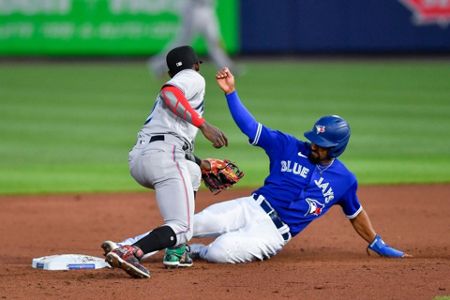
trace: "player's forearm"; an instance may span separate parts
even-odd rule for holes
[[[258,122],[255,119],[251,114],[241,102],[237,93],[237,91],[233,91],[232,93],[226,94],[227,103],[232,116],[235,122],[242,132],[250,138],[254,138],[256,134],[258,126]]]
[[[174,114],[191,124],[199,128],[206,120],[200,116],[191,106],[186,98],[182,92],[177,87],[167,85],[162,88],[161,92],[161,96],[164,102],[170,109]]]
[[[373,228],[369,218],[367,214],[363,209],[358,215],[356,218],[350,220],[352,225],[355,230],[363,239],[369,243],[375,238],[376,234],[376,233]]]

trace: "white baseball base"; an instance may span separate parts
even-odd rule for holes
[[[69,270],[92,269],[99,269],[107,267],[110,267],[103,258],[95,257],[86,255],[76,254],[64,254],[60,255],[46,256],[38,258],[34,258],[32,261],[32,267],[37,269],[50,270]]]

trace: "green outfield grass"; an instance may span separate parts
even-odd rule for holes
[[[241,61],[246,73],[238,78],[238,89],[242,100],[259,121],[267,125],[302,137],[318,117],[325,114],[338,114],[349,120],[353,132],[349,147],[342,159],[357,175],[361,184],[431,183],[450,182],[450,61],[373,61],[369,62],[353,61],[290,61]],[[136,133],[147,116],[162,82],[149,74],[145,64],[136,62],[98,63],[27,63],[0,63],[0,194],[51,192],[118,191],[142,190],[128,174],[127,154],[135,140]],[[222,128],[229,137],[229,148],[217,150],[212,148],[199,133],[195,152],[201,156],[226,157],[238,163],[247,173],[240,187],[260,185],[267,174],[268,162],[263,150],[248,145],[247,140],[235,126],[229,114],[224,97],[214,83],[214,67],[206,64],[202,70],[207,81],[207,103],[205,117],[212,123]]]

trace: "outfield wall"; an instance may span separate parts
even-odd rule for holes
[[[228,52],[245,54],[286,53],[290,54],[305,53],[411,52],[418,53],[450,52],[450,0],[271,0],[217,0],[217,10],[225,46]],[[0,55],[150,55],[161,51],[175,35],[180,23],[179,11],[182,0],[0,0]],[[206,50],[204,41],[199,39],[194,42],[195,49],[203,55]]]
[[[284,0],[280,1],[266,0],[241,0],[241,51],[245,53],[285,53],[316,52],[450,52],[450,0],[296,0]]]

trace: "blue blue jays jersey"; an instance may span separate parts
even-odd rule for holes
[[[264,186],[256,190],[255,193],[264,196],[278,213],[281,219],[290,227],[292,236],[296,235],[306,227],[310,222],[323,215],[334,205],[340,205],[345,215],[350,219],[356,217],[362,209],[356,194],[357,188],[357,179],[345,166],[340,160],[336,159],[327,167],[321,170],[307,158],[311,151],[309,143],[297,139],[293,136],[266,127],[259,123],[255,136],[250,138],[250,143],[263,148],[270,159],[270,173],[264,182]]]

